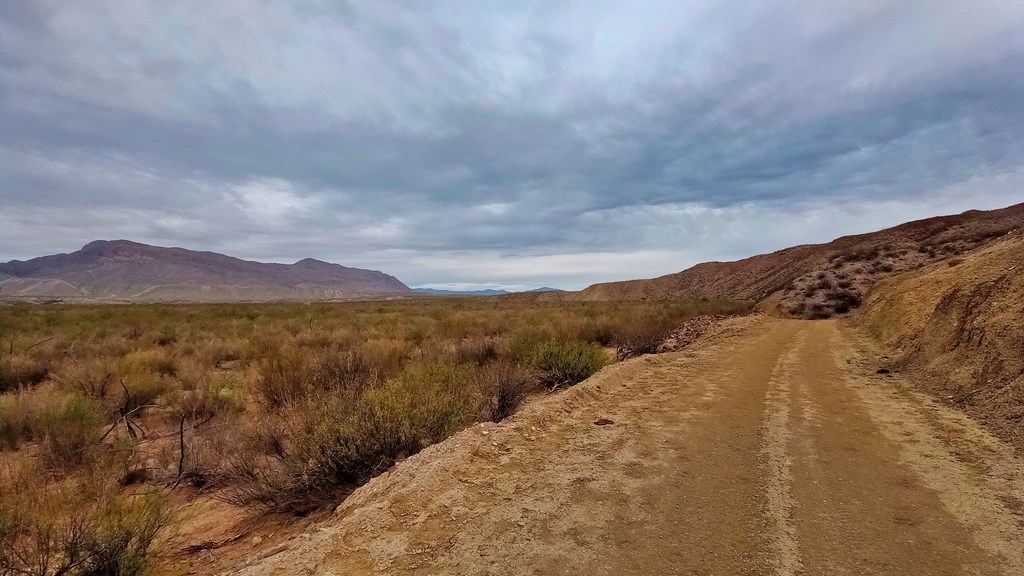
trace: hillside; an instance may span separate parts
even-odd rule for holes
[[[40,298],[133,301],[241,301],[331,299],[408,292],[409,288],[395,278],[381,272],[347,267],[307,258],[290,265],[247,261],[215,253],[153,246],[122,240],[93,242],[74,252],[0,264],[0,298]]]
[[[915,368],[928,376],[918,380],[929,392],[948,403],[964,410],[994,433],[1024,452],[1024,322],[1024,236],[1018,232],[968,255],[880,282],[866,300],[864,309],[854,320],[890,350],[892,369]]]
[[[731,298],[761,301],[768,298],[771,305],[792,316],[812,318],[829,316],[855,308],[871,286],[880,279],[911,270],[973,250],[1012,230],[1024,227],[1024,203],[998,210],[968,212],[919,220],[876,232],[842,237],[828,243],[797,246],[732,262],[706,262],[680,272],[652,279],[595,284],[581,291],[541,295],[536,298],[597,301],[673,299],[680,298]]]

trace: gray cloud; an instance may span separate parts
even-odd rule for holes
[[[228,252],[245,257],[286,261],[311,256],[387,270],[412,284],[564,285],[666,273],[707,258],[733,258],[943,212],[1000,206],[1024,200],[1024,77],[1024,8],[1012,1],[906,3],[889,0],[858,2],[668,2],[484,3],[294,2],[40,2],[0,4],[0,260],[70,250],[92,239],[118,237]]]

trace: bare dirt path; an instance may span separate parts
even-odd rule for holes
[[[745,318],[727,321],[688,351],[642,358],[615,365],[569,391],[536,400],[507,422],[477,426],[408,460],[357,491],[320,528],[284,542],[267,542],[237,569],[246,574],[831,574],[1024,574],[1024,467],[1009,449],[962,416],[930,401],[898,377],[875,375],[879,354],[841,323]]]

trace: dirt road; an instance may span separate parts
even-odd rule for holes
[[[1024,466],[1007,448],[961,415],[929,401],[899,376],[875,374],[885,361],[848,327],[837,323],[744,318],[730,321],[686,352],[644,357],[612,366],[572,390],[534,401],[507,423],[475,427],[408,460],[356,492],[317,530],[252,554],[244,574],[820,574],[1024,574]]]

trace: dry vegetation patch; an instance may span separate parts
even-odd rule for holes
[[[699,314],[744,312],[748,305],[725,301],[606,303],[529,303],[476,299],[432,299],[389,303],[75,306],[6,306],[0,316],[0,494],[0,538],[11,553],[0,558],[0,573],[138,574],[151,565],[150,548],[168,519],[165,494],[172,489],[196,490],[238,504],[300,515],[335,504],[354,488],[401,460],[477,421],[498,421],[511,415],[526,395],[576,384],[612,360],[611,347],[628,347],[635,353],[653,352],[671,327]],[[22,564],[40,555],[49,560],[25,572]]]

